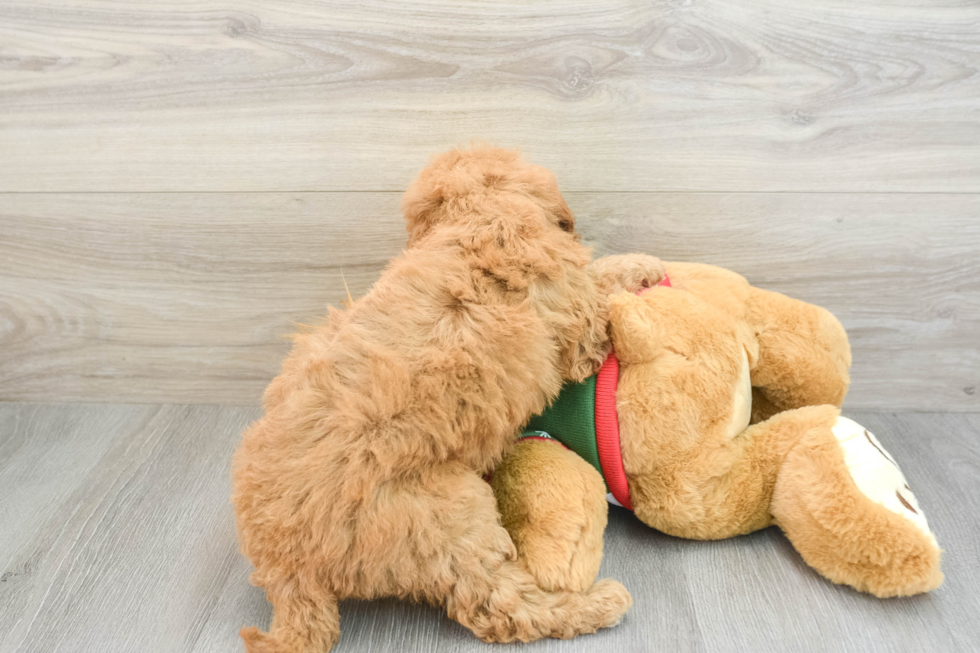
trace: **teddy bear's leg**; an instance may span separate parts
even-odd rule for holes
[[[848,389],[851,355],[846,333],[839,321],[827,310],[777,293],[752,287],[748,293],[748,320],[757,333],[759,349],[758,358],[752,370],[752,422],[757,423],[787,409],[826,404],[840,406]]]
[[[599,473],[583,459],[554,440],[527,438],[520,441],[495,470],[491,482],[504,526],[510,534],[520,558],[542,588],[549,591],[565,590],[584,591],[591,586],[598,572],[602,556],[604,531],[608,512],[605,485]]]
[[[772,499],[772,514],[806,562],[829,579],[881,597],[902,596],[930,591],[941,585],[940,549],[911,490],[893,458],[867,429],[844,417],[837,417],[833,422],[811,427],[788,455],[779,473]]]
[[[748,428],[718,449],[704,451],[689,459],[667,450],[661,457],[663,461],[631,486],[637,515],[648,524],[670,534],[698,539],[719,539],[757,530],[774,523],[781,527],[806,562],[829,579],[883,597],[927,592],[941,584],[940,550],[910,489],[893,459],[870,432],[840,415],[836,406],[823,405],[785,411]]]
[[[648,455],[654,463],[649,472],[635,475],[630,484],[635,513],[642,521],[668,534],[695,539],[722,539],[759,530],[772,524],[771,503],[774,488],[785,458],[810,429],[826,427],[836,419],[839,410],[832,406],[817,406],[781,413],[762,423],[752,425],[725,442],[711,443],[703,440],[687,448],[678,448],[679,437],[661,441],[657,449]]]

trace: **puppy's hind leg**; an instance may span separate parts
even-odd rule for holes
[[[267,590],[267,597],[273,606],[272,626],[267,634],[254,627],[241,628],[240,635],[244,641],[247,653],[328,653],[337,641],[340,633],[337,599],[325,590],[303,591],[295,581],[287,581]]]
[[[449,615],[474,632],[477,637],[487,642],[531,641],[544,637],[567,639],[616,625],[633,602],[629,593],[620,583],[610,579],[599,580],[585,592],[547,592],[536,585],[534,580],[518,561],[506,561],[494,570],[486,570],[488,576],[461,581],[448,602]]]
[[[446,508],[443,530],[450,533],[466,533],[463,537],[454,537],[447,562],[452,578],[444,585],[448,590],[445,602],[449,616],[470,629],[481,639],[488,642],[530,641],[544,637],[569,638],[617,624],[632,603],[629,593],[620,583],[609,579],[600,581],[584,592],[546,591],[539,587],[534,578],[516,558],[516,551],[508,533],[500,524],[495,501],[488,484],[470,470],[449,481],[454,489],[452,502]]]

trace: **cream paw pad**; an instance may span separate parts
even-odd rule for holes
[[[848,472],[860,491],[872,501],[909,520],[935,541],[935,536],[929,528],[925,516],[898,465],[873,434],[861,425],[845,417],[839,417],[831,430],[841,447]]]

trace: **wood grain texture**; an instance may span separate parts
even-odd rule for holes
[[[315,321],[345,296],[344,278],[355,297],[368,290],[387,260],[399,253],[406,240],[395,193],[253,193],[249,194],[76,194],[8,195],[0,213],[0,399],[256,404],[287,350],[293,323]],[[979,195],[643,193],[569,193],[583,235],[599,255],[638,250],[670,260],[694,260],[728,267],[745,275],[752,283],[822,305],[838,315],[848,330],[854,351],[853,386],[847,404],[850,408],[977,411],[980,407],[980,199]]]
[[[569,190],[822,191],[980,191],[980,5],[963,0],[868,1],[716,0],[488,2],[251,0],[232,4],[213,0],[122,3],[105,0],[3,0],[0,14],[0,191],[400,190],[431,153],[477,136],[524,148],[540,163],[556,170]]]
[[[254,415],[240,409],[139,406],[58,407],[0,405],[0,444],[4,449],[0,478],[4,521],[0,594],[0,651],[191,651],[226,578],[242,561],[237,553],[229,497],[229,455],[239,432]]]
[[[243,426],[259,415],[255,409],[203,406],[157,406],[0,404],[0,652],[5,653],[225,652],[242,650],[236,633],[243,624],[267,625],[272,613],[261,591],[248,585],[249,564],[238,554],[230,505],[228,465]],[[929,595],[903,599],[879,600],[827,582],[806,566],[776,529],[720,542],[695,542],[669,537],[646,527],[625,511],[612,508],[601,575],[620,579],[632,592],[635,604],[619,627],[569,641],[546,640],[525,646],[486,646],[436,608],[391,600],[341,603],[342,638],[335,652],[426,653],[436,650],[454,653],[526,650],[534,653],[588,651],[747,651],[790,653],[804,651],[973,652],[980,637],[980,594],[980,415],[850,413],[852,417],[872,430],[900,463],[944,549],[945,585]]]

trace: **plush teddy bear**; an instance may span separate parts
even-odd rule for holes
[[[749,285],[743,277],[723,269],[703,264],[667,263],[665,279],[638,295],[622,292],[610,296],[610,327],[614,350],[596,376],[581,384],[567,385],[549,410],[531,420],[526,433],[494,472],[491,480],[503,522],[527,566],[544,588],[585,590],[599,571],[608,500],[630,509],[646,524],[668,534],[691,539],[721,539],[778,524],[806,562],[830,580],[885,598],[929,591],[941,585],[940,550],[915,497],[893,458],[870,431],[839,414],[849,381],[850,349],[844,329],[828,310]],[[622,265],[621,257],[607,257],[592,264],[599,270]]]

